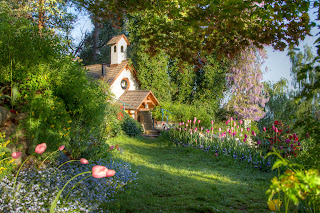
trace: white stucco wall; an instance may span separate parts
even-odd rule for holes
[[[121,38],[121,39],[118,43],[111,46],[111,64],[120,64],[122,61],[127,59],[127,43],[124,38]],[[121,46],[123,46],[124,50],[122,54],[121,52]],[[114,46],[116,46],[116,52],[114,52]]]
[[[124,69],[118,77],[113,83],[110,87],[111,92],[113,92],[115,96],[116,100],[117,99],[125,92],[125,90],[121,88],[121,82],[123,78],[128,78],[129,80],[129,89],[127,90],[139,90],[138,85],[132,74],[129,69]]]

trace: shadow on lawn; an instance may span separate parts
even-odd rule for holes
[[[265,177],[265,173],[254,171],[250,168],[246,169],[229,168],[228,163],[224,164],[219,158],[211,159],[203,153],[190,151],[174,147],[160,146],[158,140],[143,139],[139,138],[134,143],[130,142],[121,142],[120,144],[124,149],[124,155],[119,155],[118,158],[128,162],[139,172],[137,185],[132,185],[123,193],[119,194],[117,200],[110,209],[116,212],[268,212],[266,202],[265,187],[258,185],[266,181],[269,183],[271,178]]]

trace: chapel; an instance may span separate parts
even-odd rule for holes
[[[145,130],[153,130],[154,124],[150,109],[151,109],[160,104],[154,95],[151,90],[140,90],[140,85],[134,67],[128,63],[127,54],[127,49],[130,44],[127,38],[123,33],[112,38],[107,44],[111,46],[111,63],[96,64],[85,66],[88,71],[87,74],[94,79],[101,79],[110,86],[110,91],[114,94],[114,99],[117,103],[121,104],[125,112],[127,113],[141,124]]]

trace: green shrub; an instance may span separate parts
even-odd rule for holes
[[[123,113],[123,117],[121,125],[122,129],[124,133],[130,136],[136,136],[142,133],[143,131],[143,129],[140,123],[130,117],[127,113]]]

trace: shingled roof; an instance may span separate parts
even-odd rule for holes
[[[126,106],[126,109],[131,110],[135,110],[137,109],[142,105],[143,101],[147,99],[148,98],[153,100],[151,101],[155,103],[155,105],[159,105],[159,103],[158,101],[150,90],[126,90],[119,98],[119,100],[125,103],[130,105],[131,106]]]
[[[100,79],[104,79],[102,80],[110,85],[111,85],[115,79],[120,73],[122,71],[128,66],[129,69],[128,60],[124,60],[120,63],[122,64],[111,65],[111,67],[109,67],[105,66],[106,71],[106,75],[102,78],[102,64],[97,64],[85,66],[86,69],[88,69],[88,73],[87,71],[88,76],[89,76],[95,79]],[[135,75],[134,71],[132,71],[134,75]]]
[[[112,45],[117,43],[122,39],[120,38],[124,38],[127,43],[127,45],[131,45],[130,44],[128,40],[124,34],[119,34],[121,35],[118,35],[112,38],[107,44],[108,45]]]

